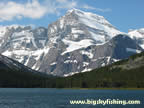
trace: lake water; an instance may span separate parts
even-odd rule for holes
[[[56,89],[38,88],[31,89],[23,88],[1,88],[0,91],[0,108],[144,108],[144,90],[72,90]],[[88,100],[97,100],[99,99],[104,100],[108,99],[129,100],[139,100],[142,102],[138,105],[134,104],[135,105],[120,105],[116,104],[112,105],[96,105],[92,104],[78,105],[74,105],[70,104],[70,100]]]

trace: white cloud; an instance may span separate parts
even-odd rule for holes
[[[61,4],[57,5],[56,8],[59,9],[68,9],[77,8],[77,2],[75,1],[67,1],[62,3],[61,1]]]
[[[97,8],[84,4],[86,5],[82,5],[81,8],[92,10],[94,10],[102,12],[110,12],[112,10],[109,8],[104,9],[98,8]]]
[[[84,4],[81,4],[81,8],[80,6],[76,0],[44,0],[40,2],[40,0],[28,0],[27,2],[23,3],[11,1],[4,2],[0,2],[0,22],[5,21],[9,21],[14,19],[15,18],[19,19],[26,18],[38,19],[43,17],[44,16],[48,14],[55,14],[60,15],[61,11],[65,9],[65,10],[75,8],[79,8],[83,9],[94,10],[104,12],[110,11],[110,9],[103,9],[92,7],[88,5]]]
[[[31,1],[33,2],[28,2],[24,4],[22,4],[10,1],[6,3],[0,3],[0,21],[11,20],[15,18],[21,19],[22,17],[33,18],[39,18],[43,16],[44,16],[47,11],[45,7],[41,6],[39,2],[36,0]]]
[[[66,0],[55,0],[60,3],[64,3],[68,1]]]

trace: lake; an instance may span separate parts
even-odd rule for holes
[[[144,90],[77,90],[57,89],[39,88],[0,88],[0,108],[144,108]],[[101,105],[103,104],[96,105],[92,104],[93,101],[98,100],[100,99],[101,100],[107,100],[107,99],[111,100],[115,99],[116,100],[138,100],[142,103],[138,104],[123,105],[119,104],[111,104]],[[90,100],[91,102],[91,103],[89,102],[86,104],[70,104],[70,100],[84,100],[86,101]]]

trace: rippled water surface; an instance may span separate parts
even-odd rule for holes
[[[30,89],[32,88],[1,88],[0,91],[0,108],[144,108],[144,90],[74,90],[56,89],[38,88]],[[104,105],[106,106],[100,105],[94,105],[90,104],[84,105],[72,105],[70,104],[70,100],[88,100],[86,99],[92,100],[96,100],[100,99],[103,100],[110,99],[129,100],[140,100],[142,104],[138,105]]]

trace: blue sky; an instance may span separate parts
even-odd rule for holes
[[[70,9],[75,8],[81,9],[81,10],[95,13],[103,16],[112,24],[121,31],[126,32],[130,29],[135,29],[144,28],[144,0],[1,0],[0,3],[0,25],[8,25],[15,24],[26,25],[43,26],[47,27],[49,23],[56,21],[59,17],[64,15],[66,11]]]

